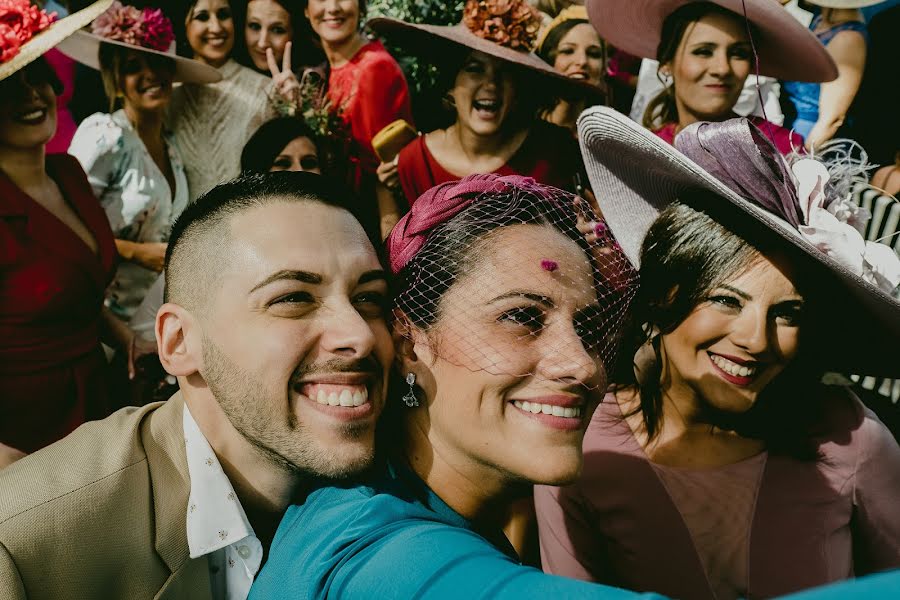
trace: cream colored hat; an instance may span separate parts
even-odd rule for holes
[[[65,18],[50,23],[16,49],[9,47],[7,40],[0,38],[0,57],[11,54],[7,60],[0,62],[0,81],[4,80],[37,59],[45,53],[59,44],[106,10],[110,5],[112,0],[99,0],[91,5]],[[33,16],[38,15],[44,20],[51,16],[31,5],[27,0],[22,0],[22,9],[29,11],[30,20],[34,22]],[[13,8],[7,7],[8,11]]]

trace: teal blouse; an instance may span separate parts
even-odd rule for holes
[[[251,589],[249,599],[322,599],[421,598],[429,600],[452,598],[507,600],[526,598],[549,598],[617,600],[662,597],[650,594],[641,594],[549,575],[521,564],[502,532],[484,535],[475,531],[469,522],[454,511],[405,466],[389,465],[367,485],[322,488],[311,493],[302,505],[291,505],[280,525],[271,548],[270,557]]]

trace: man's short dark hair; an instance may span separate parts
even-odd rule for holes
[[[187,207],[172,227],[165,258],[165,302],[174,302],[192,310],[202,305],[201,300],[210,296],[218,275],[223,269],[222,260],[228,257],[229,224],[232,218],[241,212],[274,203],[293,202],[316,202],[347,211],[359,221],[360,200],[350,189],[335,181],[317,174],[305,172],[275,172],[247,174],[216,186]],[[382,260],[381,242],[377,232],[366,229],[367,236]]]

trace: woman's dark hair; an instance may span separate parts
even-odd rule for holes
[[[549,31],[544,39],[538,52],[538,56],[552,67],[555,63],[559,44],[564,37],[577,25],[589,23],[589,21],[582,19],[569,19],[564,21]]]
[[[660,66],[672,63],[688,27],[711,14],[724,15],[744,23],[744,19],[738,14],[711,2],[693,2],[682,6],[667,16],[663,23],[656,58]],[[642,122],[644,127],[653,130],[658,129],[666,124],[679,121],[677,107],[675,100],[675,83],[660,91],[647,105]],[[754,25],[748,22],[751,36],[758,40],[757,30]]]
[[[56,73],[44,57],[39,57],[16,73],[0,82],[0,96],[6,98],[15,97],[24,86],[34,86],[49,83],[57,97],[63,93],[64,87]]]
[[[623,360],[615,377],[616,389],[636,387],[640,395],[640,411],[649,438],[653,439],[660,431],[663,406],[661,336],[671,333],[721,284],[753,267],[766,252],[765,246],[753,245],[707,213],[680,203],[674,203],[661,212],[648,231],[641,248],[640,289],[632,306],[631,323],[622,354],[630,357],[647,344],[652,346],[655,359],[651,366],[637,377],[634,366]],[[816,456],[807,439],[811,423],[817,417],[816,402],[823,396],[816,391],[822,374],[806,349],[810,347],[812,328],[802,328],[798,356],[763,392],[754,407],[740,415],[718,413],[710,407],[708,417],[718,425],[748,437],[766,440],[768,450],[808,458]],[[803,309],[805,317],[814,309],[807,293]],[[725,201],[708,193],[695,192],[709,196],[708,203],[721,203]],[[797,285],[802,294],[805,288],[801,273]]]
[[[198,0],[177,0],[172,10],[171,19],[176,38],[176,48],[179,55],[188,58],[193,58],[194,52],[187,38],[187,19],[193,12]],[[234,25],[234,44],[231,55],[235,56],[242,52],[241,48],[245,45],[244,40],[244,20],[246,13],[246,0],[227,0]]]
[[[503,67],[509,73],[515,92],[512,111],[507,117],[507,121],[515,127],[523,127],[540,118],[544,112],[553,108],[558,103],[558,94],[546,82],[533,74],[528,68],[522,67],[497,59],[503,63]],[[456,78],[474,51],[467,48],[458,49],[442,49],[437,60],[433,59],[437,74],[435,87],[441,96],[441,105],[445,114],[441,127],[444,128],[454,123],[457,118],[456,108],[449,99],[449,95],[456,84]]]
[[[490,239],[492,233],[504,227],[523,224],[549,225],[574,241],[590,257],[590,250],[582,234],[577,228],[574,214],[559,209],[558,198],[547,197],[519,188],[513,197],[509,194],[493,194],[482,198],[435,229],[415,256],[401,269],[396,278],[395,305],[402,310],[411,323],[422,329],[427,329],[437,321],[441,314],[441,299],[463,273],[470,272],[484,256],[483,247]],[[595,283],[603,284],[603,280],[594,266]]]
[[[122,91],[123,81],[126,74],[126,58],[130,53],[141,54],[151,70],[174,74],[176,66],[173,58],[138,50],[133,50],[120,45],[101,42],[99,47],[98,54],[101,69],[100,71],[104,90],[108,100],[110,112],[116,110],[122,102],[120,95]]]
[[[259,127],[244,146],[241,156],[241,170],[250,173],[264,173],[269,172],[275,159],[290,142],[297,138],[306,137],[314,144],[319,152],[319,143],[312,129],[302,119],[291,117],[281,117],[270,120]]]
[[[288,13],[293,31],[292,39],[291,64],[294,71],[298,72],[302,66],[317,66],[325,59],[320,44],[304,14],[305,2],[295,2],[291,0],[272,0],[278,4]],[[251,0],[240,0],[244,12],[242,16],[243,25],[236,35],[240,37],[236,42],[234,55],[236,60],[241,64],[269,76],[268,68],[260,72],[250,57],[246,42],[245,30],[247,13]]]

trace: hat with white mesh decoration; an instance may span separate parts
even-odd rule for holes
[[[474,175],[432,188],[412,204],[411,211],[395,226],[387,242],[390,267],[397,278],[394,316],[421,330],[440,332],[431,349],[436,356],[455,365],[495,375],[548,379],[564,377],[561,365],[587,366],[594,375],[579,382],[590,390],[606,386],[630,303],[637,291],[638,276],[606,226],[583,199],[559,189],[540,184],[525,176]],[[537,347],[544,358],[541,367],[522,358]]]

